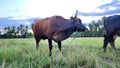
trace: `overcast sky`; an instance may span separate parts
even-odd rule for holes
[[[120,4],[120,0],[0,0],[0,18],[7,18],[20,19],[24,19],[28,18],[37,17],[43,18],[48,17],[55,15],[59,15],[64,17],[65,18],[70,18],[70,16],[74,15],[77,8],[78,12],[79,10],[78,14],[78,17],[81,18],[81,19],[84,23],[89,22],[93,20],[99,19],[100,17],[113,14],[119,14],[120,12],[120,7],[119,9]]]

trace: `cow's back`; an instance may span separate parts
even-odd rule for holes
[[[120,15],[115,15],[113,16],[107,17],[105,20],[104,24],[106,31],[113,32],[117,30],[120,30]]]
[[[40,36],[44,35],[44,31],[45,32],[47,28],[48,22],[49,19],[47,18],[43,19],[41,19],[35,20],[33,25],[32,28],[35,35],[39,35]]]
[[[53,38],[57,35],[58,37],[59,33],[60,33],[72,28],[74,28],[74,24],[73,23],[72,24],[70,20],[66,19],[62,18],[64,17],[58,16],[51,16],[53,17],[44,18],[46,19],[35,20],[33,26],[33,31],[35,35],[38,35],[42,37],[43,36],[49,38]]]

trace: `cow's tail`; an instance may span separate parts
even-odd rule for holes
[[[106,22],[106,18],[108,17],[103,17],[103,24],[104,26]]]
[[[32,28],[33,30],[34,23],[32,23]]]
[[[107,17],[103,17],[103,27],[104,25],[105,34],[102,35],[106,38],[106,28],[105,30],[106,26],[105,24],[106,24]]]

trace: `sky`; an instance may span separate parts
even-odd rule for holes
[[[0,18],[8,18],[18,20],[22,19],[26,19],[30,18],[37,17],[43,18],[52,16],[57,15],[63,16],[64,18],[68,18],[68,19],[73,15],[75,14],[76,10],[78,10],[78,16],[82,21],[84,23],[89,23],[90,21],[100,19],[101,17],[115,14],[119,14],[120,12],[120,7],[119,9],[120,4],[120,0],[0,0]]]

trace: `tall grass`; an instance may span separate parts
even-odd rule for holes
[[[120,38],[117,38],[116,43],[116,48],[119,50],[113,51],[112,52],[110,45],[108,45],[106,53],[103,53],[102,46],[103,42],[103,38],[77,38],[74,40],[71,39],[73,38],[70,38],[62,42],[62,50],[63,54],[60,52],[58,48],[56,43],[54,41],[53,44],[53,48],[52,53],[53,53],[51,57],[48,56],[49,51],[48,46],[47,40],[42,41],[41,40],[39,49],[38,53],[36,50],[35,41],[34,39],[0,39],[0,68],[120,68],[120,50],[119,52],[120,44]]]

